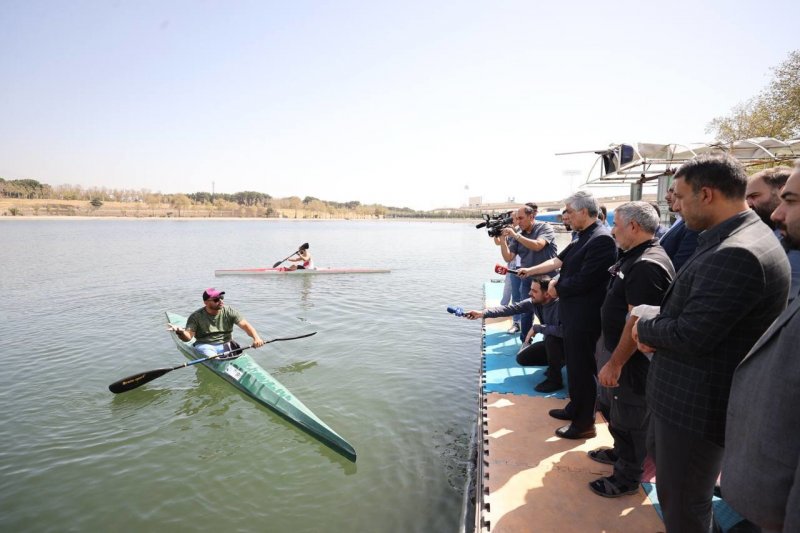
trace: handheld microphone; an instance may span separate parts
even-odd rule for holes
[[[506,267],[499,264],[496,264],[494,269],[495,273],[502,275],[509,273],[516,275],[517,275],[519,271],[515,269],[509,269]]]
[[[446,311],[458,317],[462,317],[466,315],[465,314],[463,308],[459,307],[454,307],[448,306]]]

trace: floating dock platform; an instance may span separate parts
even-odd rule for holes
[[[554,431],[566,423],[548,416],[549,409],[562,408],[567,404],[567,389],[545,394],[534,392],[534,386],[544,380],[545,367],[520,367],[516,362],[516,354],[520,347],[519,335],[505,333],[511,326],[511,319],[485,319],[482,332],[481,373],[473,468],[469,475],[462,530],[484,533],[562,532],[566,533],[611,532],[660,533],[665,531],[655,488],[655,466],[649,458],[645,463],[643,481],[638,493],[615,498],[605,498],[592,493],[587,484],[600,477],[612,475],[612,467],[589,459],[587,452],[600,447],[613,447],[613,439],[601,414],[597,414],[597,437],[583,440],[562,439],[555,436]],[[715,496],[713,503],[715,519],[725,533],[742,518],[723,501]],[[484,284],[484,307],[498,306],[504,289],[502,279]],[[565,384],[568,377],[564,368]]]

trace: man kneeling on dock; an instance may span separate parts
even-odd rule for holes
[[[533,313],[540,323],[533,325],[526,334],[525,340],[516,357],[517,363],[523,366],[547,366],[545,373],[546,379],[534,387],[535,391],[545,393],[553,392],[563,388],[563,383],[561,370],[564,364],[564,349],[562,329],[559,317],[559,300],[546,293],[551,277],[542,275],[534,280],[529,293],[530,297],[524,300],[504,306],[490,308],[482,311],[471,310],[463,315],[470,319],[505,317],[523,313]],[[531,344],[532,337],[539,333],[543,333],[543,340]]]

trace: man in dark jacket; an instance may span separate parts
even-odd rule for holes
[[[695,251],[699,232],[691,229],[687,227],[682,217],[678,213],[678,218],[660,238],[660,243],[671,260],[676,271],[676,273]],[[669,187],[665,199],[670,212],[676,212],[674,204],[674,184]]]
[[[545,373],[546,379],[534,387],[537,392],[548,393],[564,388],[561,370],[564,364],[564,349],[562,328],[559,317],[559,300],[546,293],[551,279],[547,275],[533,279],[530,291],[530,297],[522,301],[504,306],[490,308],[482,311],[470,310],[463,315],[470,319],[505,317],[521,313],[531,313],[537,317],[539,323],[532,325],[516,358],[518,364],[522,366],[547,366]],[[531,343],[533,336],[540,333],[544,336],[541,341]]]
[[[766,531],[800,532],[800,411],[797,404],[797,396],[800,389],[800,359],[797,354],[800,341],[800,298],[795,298],[758,341],[735,371],[729,401],[724,459],[722,465],[722,495],[737,512]],[[784,242],[791,250],[800,250],[800,160],[780,194],[781,201],[771,216],[781,229]]]
[[[549,414],[554,418],[571,421],[570,425],[559,428],[555,432],[558,437],[570,439],[581,439],[595,436],[595,406],[597,393],[595,347],[600,334],[600,312],[610,275],[608,270],[616,261],[617,247],[608,229],[600,224],[597,219],[599,207],[591,193],[579,191],[566,200],[566,209],[572,228],[578,232],[578,238],[567,246],[563,252],[556,257],[533,267],[519,270],[522,277],[539,275],[560,268],[560,274],[550,282],[549,292],[560,299],[561,322],[564,328],[564,341],[570,401],[564,409],[552,409]]]
[[[675,274],[671,261],[654,236],[659,220],[655,209],[649,203],[640,201],[622,204],[615,210],[615,221],[612,232],[622,252],[617,262],[611,270],[611,278],[601,312],[603,336],[598,364],[603,364],[597,376],[601,386],[601,398],[605,398],[609,415],[609,430],[615,442],[612,449],[603,448],[590,451],[589,457],[599,462],[614,465],[613,475],[599,478],[589,484],[591,491],[606,497],[615,497],[639,492],[646,451],[646,438],[649,416],[645,399],[645,387],[649,364],[648,358],[636,349],[636,344],[630,335],[635,318],[630,315],[632,308],[639,305],[659,305]]]
[[[656,317],[638,320],[632,332],[641,352],[654,353],[647,381],[647,404],[651,411],[653,454],[656,462],[657,489],[667,532],[708,533],[712,519],[711,501],[722,458],[729,391],[734,370],[744,356],[786,305],[790,279],[789,266],[785,253],[771,231],[747,205],[744,198],[747,176],[741,164],[729,156],[701,155],[683,165],[675,176],[675,203],[688,228],[701,232],[697,250],[681,269],[666,294]]]

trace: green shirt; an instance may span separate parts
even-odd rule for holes
[[[205,308],[199,309],[191,314],[187,321],[186,328],[194,331],[195,335],[196,343],[203,344],[221,344],[230,341],[234,324],[237,324],[244,320],[241,314],[233,308],[224,305],[217,315],[212,316],[206,312]]]

